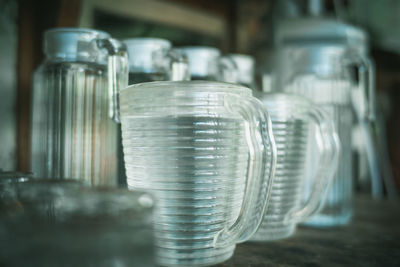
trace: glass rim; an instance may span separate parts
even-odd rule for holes
[[[123,39],[122,42],[124,43],[128,46],[129,45],[142,45],[147,44],[145,45],[152,44],[160,44],[170,48],[172,45],[170,41],[166,39],[153,37],[133,37],[135,38],[131,38]]]
[[[58,28],[52,28],[46,31],[45,32],[45,38],[49,36],[49,35],[65,33],[87,34],[94,34],[99,35],[104,38],[110,38],[110,34],[104,31],[99,30],[95,29],[88,28],[72,27],[60,27]]]
[[[195,81],[161,81],[141,83],[130,85],[122,89],[121,88],[121,92],[128,91],[135,89],[158,90],[168,90],[175,91],[177,90],[189,93],[194,92],[210,92],[219,93],[217,92],[226,93],[241,94],[252,95],[252,90],[244,86],[237,84],[223,82],[213,81],[207,81],[197,80]]]
[[[212,53],[217,56],[219,56],[221,55],[221,51],[217,48],[210,46],[184,46],[180,47],[177,47],[176,50],[185,53],[193,53],[191,52],[197,53],[201,53],[208,54]]]

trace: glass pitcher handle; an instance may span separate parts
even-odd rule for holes
[[[219,71],[218,76],[218,80],[220,81],[232,83],[237,83],[238,81],[239,72],[236,64],[233,59],[228,56],[223,56],[218,59],[218,67]]]
[[[353,89],[351,93],[353,106],[355,111],[358,122],[361,128],[361,133],[364,140],[369,170],[371,179],[372,193],[373,197],[382,197],[383,193],[381,182],[382,181],[380,164],[379,163],[380,160],[377,156],[376,145],[373,137],[371,123],[376,122],[375,99],[375,69],[374,64],[371,59],[361,56],[357,56],[352,58],[351,64],[352,63],[356,65],[358,72],[360,83],[357,89]],[[362,101],[361,103],[356,101]]]
[[[167,57],[169,58],[170,62],[170,80],[173,81],[189,81],[191,77],[190,75],[188,61],[185,55],[182,53],[173,49],[172,49],[167,52]]]
[[[367,80],[368,88],[368,101],[369,107],[367,117],[369,120],[374,121],[376,120],[376,107],[375,105],[376,99],[375,74],[376,76],[375,70],[375,66],[374,62],[370,59],[366,58],[364,61],[367,68],[367,72],[368,82]]]
[[[119,108],[119,90],[127,86],[128,84],[128,74],[129,70],[128,63],[128,57],[126,47],[123,43],[111,38],[112,39],[97,39],[97,46],[101,49],[106,49],[108,56],[108,83],[109,105],[109,117],[115,121],[115,122],[120,123]]]
[[[217,234],[214,239],[214,246],[221,247],[248,240],[258,229],[264,217],[272,186],[273,176],[274,178],[277,156],[276,147],[272,131],[271,121],[267,111],[263,104],[253,97],[248,98],[233,96],[232,95],[225,98],[225,107],[234,114],[238,114],[245,119],[246,138],[249,150],[248,166],[245,192],[241,209],[238,217],[234,223]]]
[[[311,190],[310,196],[300,209],[292,210],[285,216],[284,221],[285,224],[294,223],[306,220],[309,217],[316,213],[323,205],[328,190],[337,170],[340,150],[340,142],[332,120],[330,116],[318,107],[314,106],[307,114],[311,120],[315,122],[317,126],[317,133],[321,139],[320,143],[316,142],[320,149],[320,163],[318,168],[316,168],[311,180],[314,181]]]
[[[359,95],[352,93],[352,97],[353,105],[358,117],[365,120],[374,121],[375,119],[375,69],[374,64],[371,59],[360,55],[354,55],[354,52],[350,51],[349,53],[350,55],[343,60],[345,66],[351,65],[356,67],[359,79],[358,89],[361,91]],[[354,102],[355,100],[363,101],[360,105]],[[363,104],[365,100],[366,104]]]

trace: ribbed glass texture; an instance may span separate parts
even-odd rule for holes
[[[306,162],[307,151],[307,147],[310,143],[308,139],[308,135],[309,125],[313,122],[310,115],[314,108],[308,100],[302,97],[290,94],[275,93],[260,93],[257,97],[265,104],[271,117],[274,136],[277,149],[277,162],[274,182],[268,207],[262,223],[258,231],[251,239],[255,241],[264,241],[281,239],[290,236],[295,230],[297,221],[291,220],[285,220],[289,213],[301,209],[304,177],[304,170]]]
[[[217,249],[213,247],[214,236],[226,226],[227,218],[234,220],[238,215],[242,203],[245,182],[244,180],[247,161],[247,147],[245,142],[243,121],[240,117],[234,118],[230,116],[215,116],[219,109],[224,109],[221,105],[214,107],[202,107],[198,103],[187,104],[183,98],[181,103],[176,105],[173,109],[198,109],[198,115],[162,115],[155,117],[123,117],[123,140],[128,181],[128,187],[132,189],[151,189],[155,194],[158,200],[156,223],[155,227],[157,240],[159,262],[168,265],[205,265],[223,261],[231,256],[235,245]],[[140,99],[130,100],[127,96],[126,101],[131,101],[132,105],[124,108],[140,109]]]
[[[224,261],[232,256],[236,243],[230,241],[229,245],[215,246],[215,239],[221,231],[233,224],[240,214],[245,192],[249,152],[245,130],[246,122],[239,113],[233,113],[226,105],[229,90],[235,91],[234,86],[225,83],[226,90],[219,91],[211,86],[208,91],[204,82],[178,83],[166,82],[154,84],[154,88],[145,84],[129,87],[120,92],[123,142],[128,188],[150,190],[156,198],[155,227],[157,262],[164,266],[207,266]],[[243,94],[243,98],[251,97]],[[251,94],[250,89],[245,93]]]
[[[139,72],[129,71],[129,85],[134,84],[148,82],[161,81],[165,81],[170,80],[170,78],[167,71],[163,72],[164,73],[158,72],[160,73],[151,72],[147,73],[143,72]],[[122,187],[126,187],[127,179],[126,171],[123,152],[122,137],[122,133],[121,126],[119,123],[118,128],[118,184]]]
[[[351,203],[352,195],[352,178],[351,133],[353,118],[350,102],[351,81],[337,78],[326,79],[320,78],[315,75],[304,75],[297,78],[284,90],[306,96],[312,100],[332,117],[341,143],[342,148],[339,157],[339,165],[330,190],[327,194],[324,207],[321,211],[306,222],[306,224],[316,226],[329,226],[345,224],[350,220],[352,213],[352,207]],[[314,153],[310,153],[310,162],[313,162],[315,157]],[[309,166],[306,172],[307,176],[312,170],[313,166]]]
[[[308,127],[309,122],[304,120],[296,119],[285,121],[273,120],[273,131],[277,148],[278,155],[276,171],[270,200],[265,217],[257,233],[253,236],[252,240],[259,241],[281,239],[289,236],[295,231],[296,222],[284,222],[285,217],[290,211],[300,209],[302,197],[302,188],[304,180],[304,169],[307,149]]]
[[[46,178],[71,178],[83,180],[89,184],[98,185],[116,185],[116,167],[117,124],[108,116],[109,106],[109,97],[106,66],[94,63],[62,62],[47,62],[40,67],[35,74],[34,81],[32,109],[32,143],[31,168],[35,176]]]

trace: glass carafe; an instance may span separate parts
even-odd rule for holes
[[[274,181],[267,211],[263,221],[257,233],[253,236],[251,240],[261,241],[275,240],[285,238],[293,234],[297,223],[305,220],[315,213],[320,208],[327,190],[328,190],[337,167],[340,146],[338,137],[331,118],[318,107],[306,98],[298,95],[279,93],[262,93],[257,97],[265,104],[271,117],[273,130],[278,153],[276,169]],[[307,151],[307,146],[316,144],[319,153],[316,159],[318,162],[317,167],[312,174],[313,184],[308,199],[303,201],[302,197],[304,188]],[[314,135],[310,139],[308,133],[312,125],[315,125]]]
[[[301,49],[314,46],[317,52],[327,45],[341,46],[349,52],[345,60],[353,63],[357,62],[357,70],[352,68],[354,76],[353,82],[353,89],[351,90],[352,106],[356,120],[354,120],[355,131],[353,137],[356,141],[353,144],[358,146],[359,151],[358,155],[366,159],[359,162],[366,165],[359,170],[366,175],[371,177],[371,189],[373,197],[381,197],[383,193],[382,184],[392,184],[391,174],[387,172],[387,155],[385,145],[381,146],[377,144],[384,144],[385,140],[377,129],[383,127],[376,127],[379,123],[379,118],[375,112],[374,66],[368,54],[368,36],[363,30],[352,25],[346,24],[337,20],[324,17],[304,17],[299,17],[281,20],[277,24],[276,34],[275,38],[277,47],[281,47],[290,45],[295,46]],[[289,68],[285,70],[281,69],[279,75],[289,73],[289,69],[291,69],[291,64],[286,64],[290,58],[285,58],[279,57],[279,61],[286,62],[284,65]],[[320,60],[316,57],[312,60],[305,61],[301,63],[307,65],[311,63],[324,60],[322,55]],[[395,194],[388,185],[386,188],[389,195]],[[330,63],[326,61],[325,70]],[[356,160],[353,165],[357,170]],[[295,62],[292,60],[292,65],[294,66]],[[364,189],[366,185],[364,180]],[[318,52],[314,55],[321,54]],[[354,173],[356,177],[358,173]]]
[[[191,80],[200,80],[217,81],[234,83],[238,83],[238,71],[234,61],[230,57],[222,56],[220,51],[216,48],[212,47],[200,46],[193,46],[191,47],[182,47],[177,50],[187,57],[189,65],[189,69]]]
[[[232,256],[236,243],[247,240],[257,229],[263,217],[275,169],[276,151],[269,117],[264,105],[251,95],[251,90],[237,85],[203,81],[190,82],[156,82],[139,84],[127,87],[121,91],[121,114],[124,151],[128,181],[128,188],[152,191],[157,201],[155,228],[158,263],[164,266],[205,266],[219,263],[226,260]]]
[[[353,113],[351,103],[351,92],[353,82],[349,66],[356,64],[360,66],[354,56],[347,51],[347,47],[340,44],[322,44],[285,45],[280,52],[280,61],[281,63],[278,75],[281,89],[285,91],[303,95],[309,98],[318,105],[333,118],[342,147],[339,159],[338,169],[330,190],[327,195],[325,206],[321,211],[310,219],[307,224],[318,226],[327,226],[344,224],[348,223],[352,215],[352,197],[353,193],[352,174],[351,132],[353,121]],[[310,177],[309,173],[315,168],[315,162],[314,158],[315,151],[315,147],[310,147],[308,154],[310,155],[306,175]]]
[[[47,58],[34,74],[31,135],[32,148],[31,153],[31,168],[35,176],[45,178],[68,178],[81,179],[92,185],[117,185],[117,149],[118,95],[118,90],[127,85],[128,74],[127,53],[123,45],[104,32],[89,29],[73,28],[59,28],[46,31],[44,38],[44,51]]]
[[[237,70],[237,83],[245,86],[254,90],[258,89],[256,84],[255,77],[255,60],[252,56],[243,54],[230,54],[226,57],[228,57],[235,63]]]
[[[0,261],[6,266],[24,266],[41,267],[45,266],[62,267],[74,266],[78,267],[99,266],[97,267],[116,266],[126,267],[131,266],[155,266],[154,259],[154,241],[152,225],[152,219],[154,201],[150,194],[102,187],[97,189],[84,187],[79,181],[64,179],[65,180],[33,179],[35,180],[14,182],[16,192],[6,199],[2,199],[1,206],[8,208],[7,213],[1,212],[0,217],[0,240],[1,238]]]

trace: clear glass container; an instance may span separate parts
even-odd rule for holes
[[[351,99],[353,112],[355,116],[353,122],[353,139],[357,141],[352,144],[359,144],[357,151],[354,153],[353,168],[361,167],[360,171],[364,174],[364,178],[368,178],[368,181],[365,180],[358,185],[358,190],[370,186],[372,195],[377,198],[382,197],[384,193],[383,185],[390,185],[385,188],[389,195],[395,195],[390,184],[393,183],[391,174],[387,171],[387,154],[385,146],[385,136],[375,129],[383,128],[376,126],[380,123],[376,113],[375,89],[375,71],[373,61],[368,54],[368,37],[365,31],[352,25],[346,24],[335,19],[331,19],[320,17],[303,17],[284,21],[278,28],[276,38],[278,44],[291,43],[297,43],[297,46],[304,47],[311,44],[315,46],[325,46],[328,44],[340,46],[347,50],[347,54],[343,59],[343,64],[351,67],[352,79]],[[359,179],[358,172],[353,172],[355,182]],[[360,161],[358,162],[357,156],[360,156]],[[326,65],[330,65],[327,61]]]
[[[222,56],[220,51],[216,48],[212,47],[200,46],[193,46],[189,47],[181,47],[176,50],[186,56],[189,64],[189,69],[191,80],[200,80],[217,81],[234,83],[238,83],[238,70],[236,65],[234,61],[229,57]]]
[[[273,130],[278,153],[276,169],[274,181],[267,211],[263,221],[257,233],[251,239],[255,241],[266,241],[286,238],[294,233],[297,223],[305,220],[317,212],[323,203],[323,199],[331,183],[337,167],[340,144],[332,119],[318,107],[306,98],[297,95],[281,93],[262,93],[257,96],[266,106],[271,117]],[[305,177],[305,172],[307,153],[307,147],[311,145],[316,145],[318,150],[316,167],[311,174],[313,183],[307,198],[303,200]],[[313,137],[309,138],[309,130],[314,126]]]
[[[148,190],[153,193],[157,201],[155,227],[158,263],[164,266],[206,266],[223,262],[232,256],[236,243],[245,241],[256,231],[263,218],[275,168],[276,151],[269,117],[264,105],[251,95],[251,90],[241,86],[224,83],[201,81],[190,82],[156,82],[139,84],[127,87],[121,91],[121,111],[124,152],[128,179],[128,188],[135,189]]]
[[[31,169],[36,177],[47,178],[68,178],[81,179],[91,185],[117,185],[117,150],[118,90],[127,85],[128,73],[127,54],[123,45],[110,37],[107,33],[90,29],[72,28],[57,28],[46,32],[44,38],[44,51],[47,59],[35,72],[32,96],[31,151]]]
[[[349,71],[347,59],[349,59],[346,47],[342,45],[327,44],[309,45],[286,45],[280,50],[281,67],[279,75],[281,88],[285,91],[306,96],[320,107],[332,117],[342,146],[339,158],[339,165],[333,182],[330,190],[327,195],[325,206],[321,211],[313,216],[306,224],[317,226],[330,226],[344,224],[348,223],[352,215],[352,198],[353,192],[352,173],[351,132],[353,121],[353,114],[351,104],[351,91],[353,82]],[[311,177],[310,173],[314,170],[316,166],[315,155],[315,147],[310,146],[308,151],[309,159],[306,170],[307,177]],[[309,183],[314,182],[309,178]]]
[[[57,267],[65,267],[74,266],[78,267],[139,266],[155,266],[152,220],[153,199],[149,194],[124,190],[101,188],[87,188],[75,180],[47,180],[38,179],[17,183],[15,199],[9,198],[5,204],[10,208],[7,213],[0,213],[0,232],[1,245],[0,254],[0,262],[6,266],[14,267],[21,266],[44,267],[48,266]]]

